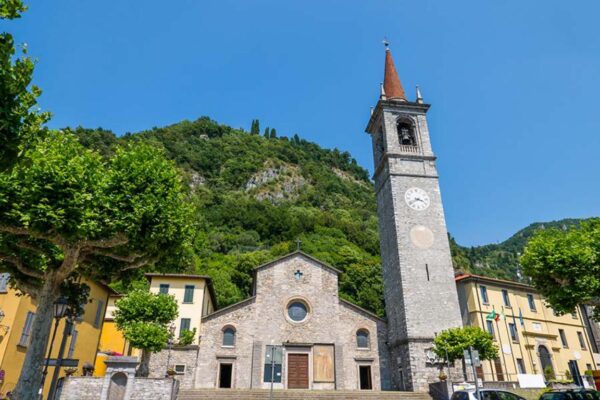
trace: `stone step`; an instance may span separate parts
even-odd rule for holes
[[[250,390],[236,389],[191,389],[187,390],[180,390],[176,400],[268,400],[272,398],[274,400],[432,400],[428,393],[404,392],[378,391],[345,391],[315,390],[274,390],[271,398],[270,391],[263,389],[254,389]]]

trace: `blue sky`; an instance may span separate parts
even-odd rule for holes
[[[596,1],[442,1],[372,0],[368,1],[194,0],[161,1],[155,0],[104,1],[30,0],[30,11],[20,20],[2,24],[15,35],[18,42],[27,42],[30,54],[39,59],[34,81],[43,88],[42,107],[55,113],[51,127],[78,125],[109,128],[120,134],[168,124],[205,115],[232,126],[249,128],[252,118],[259,118],[262,126],[275,127],[280,135],[297,134],[322,145],[349,151],[364,166],[372,170],[371,144],[364,130],[383,75],[383,36],[388,37],[405,90],[413,97],[415,84],[420,84],[425,101],[431,103],[429,122],[440,174],[448,228],[461,244],[472,245],[501,241],[531,222],[600,215],[600,156],[600,110],[597,97],[600,92],[600,3]]]

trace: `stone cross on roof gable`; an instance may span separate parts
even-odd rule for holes
[[[297,280],[300,280],[302,278],[303,274],[299,269],[294,273],[294,274]]]

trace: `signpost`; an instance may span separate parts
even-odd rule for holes
[[[479,388],[479,384],[477,375],[476,368],[481,366],[481,362],[479,358],[479,354],[477,350],[475,350],[470,345],[468,350],[464,350],[464,358],[466,365],[470,365],[472,368],[475,383],[476,395],[477,400],[481,400],[480,395]]]
[[[60,360],[60,361],[55,358],[50,358],[52,359],[47,360],[49,366],[55,367],[60,364],[61,367],[78,367],[79,360],[77,359],[64,359]]]

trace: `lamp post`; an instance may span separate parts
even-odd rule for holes
[[[169,327],[168,351],[168,355],[166,369],[166,377],[169,377],[169,367],[171,360],[171,351],[174,341],[175,326],[172,322]]]
[[[274,379],[274,364],[275,346],[273,343],[271,346],[271,355],[270,353],[271,361],[271,367],[270,386],[270,392],[269,399],[271,400],[273,399]]]
[[[68,305],[67,298],[61,297],[54,302],[53,307],[55,321],[53,333],[50,343],[48,354],[45,364],[40,388],[38,393],[40,398],[42,398],[43,389],[48,371],[49,364],[53,346],[59,322],[59,320],[65,316]],[[58,369],[58,366],[54,367]]]

